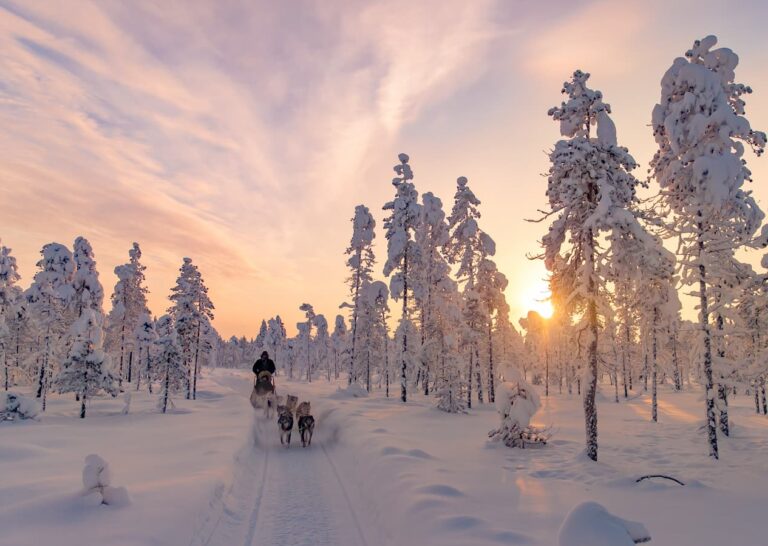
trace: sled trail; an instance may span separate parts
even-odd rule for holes
[[[256,422],[254,444],[243,448],[236,458],[233,484],[212,507],[219,514],[209,516],[193,539],[193,546],[226,546],[241,544],[245,546],[325,546],[368,546],[370,543],[364,533],[333,460],[333,447],[327,447],[317,440],[308,448],[302,448],[295,431],[290,449],[279,445],[277,429],[272,430],[271,423]]]

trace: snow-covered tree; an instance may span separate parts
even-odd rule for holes
[[[495,374],[494,367],[493,340],[494,326],[493,315],[496,314],[497,320],[501,316],[505,316],[504,308],[508,308],[504,292],[508,284],[506,276],[499,271],[495,263],[483,254],[478,265],[477,288],[484,308],[487,314],[486,323],[487,342],[486,346],[487,362],[488,401],[495,403]]]
[[[213,317],[214,306],[208,295],[208,289],[197,266],[193,264],[191,258],[185,257],[180,268],[176,284],[172,289],[169,298],[174,304],[167,311],[173,318],[178,335],[178,340],[188,374],[187,387],[187,399],[196,399],[197,378],[200,372],[200,360],[202,344],[205,340],[202,336]]]
[[[442,249],[447,244],[449,236],[448,228],[441,200],[428,191],[422,196],[421,219],[416,231],[415,240],[420,250],[421,261],[418,265],[418,269],[414,285],[414,295],[420,314],[421,344],[421,378],[425,396],[430,394],[430,385],[439,355],[438,346],[440,335],[439,328],[440,324],[436,309],[439,304],[439,298],[435,295],[450,278],[450,267],[445,258]]]
[[[29,311],[39,336],[38,375],[36,396],[41,399],[43,412],[46,408],[46,395],[56,363],[60,361],[64,348],[64,337],[70,326],[66,312],[74,295],[72,283],[75,267],[71,250],[63,245],[56,243],[48,243],[41,250],[42,259],[37,262],[38,271],[35,275],[32,283],[25,293]]]
[[[367,207],[359,204],[355,209],[355,213],[352,219],[353,233],[350,243],[346,251],[348,258],[346,263],[350,271],[348,282],[353,303],[346,305],[352,309],[351,324],[351,341],[349,365],[348,384],[356,380],[353,369],[357,345],[357,320],[360,303],[360,290],[363,285],[372,281],[372,273],[375,259],[372,247],[372,243],[375,236],[375,220]]]
[[[398,330],[400,334],[400,355],[399,359],[401,386],[401,402],[407,402],[407,379],[409,354],[408,333],[413,331],[408,306],[408,294],[413,285],[414,272],[409,270],[409,264],[418,264],[420,260],[419,250],[414,238],[420,219],[420,206],[418,202],[418,194],[413,183],[413,172],[408,162],[409,155],[402,153],[398,156],[400,163],[393,168],[398,176],[391,180],[396,189],[396,194],[393,200],[385,204],[383,209],[391,213],[384,221],[388,246],[388,257],[384,266],[384,275],[390,278],[390,294],[395,301],[402,300],[402,311]]]
[[[598,237],[637,220],[627,209],[635,198],[638,180],[630,173],[637,165],[626,149],[617,145],[615,126],[609,116],[610,106],[602,102],[602,93],[586,87],[589,74],[577,70],[570,81],[564,83],[563,90],[569,100],[549,110],[549,115],[560,124],[561,135],[567,138],[557,142],[550,155],[547,194],[550,210],[545,217],[557,216],[542,240],[544,264],[552,272],[558,259],[564,260],[562,266],[574,283],[568,299],[577,302],[583,310],[587,336],[587,365],[584,380],[584,402],[587,456],[597,461],[597,419],[596,396],[598,373],[598,314],[603,305],[604,270],[599,266],[606,257],[598,245]],[[596,125],[596,138],[591,135],[592,125]]]
[[[710,260],[714,251],[720,248],[736,248],[749,242],[762,221],[763,215],[754,199],[743,185],[752,176],[744,157],[745,146],[749,146],[760,156],[767,142],[765,133],[753,130],[745,116],[743,96],[751,92],[750,87],[735,82],[735,71],[739,57],[728,48],[713,49],[717,42],[716,36],[708,36],[702,40],[697,40],[684,57],[677,58],[662,78],[660,100],[653,110],[652,125],[658,148],[651,163],[652,174],[659,183],[663,201],[674,214],[674,223],[669,229],[678,237],[681,250],[682,280],[685,285],[696,285],[699,302],[699,326],[703,336],[702,367],[704,376],[709,453],[715,459],[719,458],[715,405],[716,392],[713,375],[712,335],[710,322],[711,286],[718,278],[711,278]]]
[[[348,332],[346,322],[343,315],[337,315],[335,319],[334,331],[331,336],[331,345],[333,353],[334,378],[338,379],[339,375],[339,370],[343,367],[345,359],[349,358],[348,349]]]
[[[263,319],[260,326],[259,332],[255,340],[256,349],[259,354],[265,349],[268,330],[267,322]]]
[[[495,252],[495,244],[491,238],[479,228],[478,221],[480,214],[478,208],[480,201],[470,188],[466,177],[459,177],[451,214],[448,219],[449,238],[445,246],[446,256],[450,263],[458,265],[457,276],[459,282],[463,283],[464,343],[467,349],[467,406],[471,409],[472,385],[472,376],[475,375],[478,401],[483,402],[482,375],[480,365],[479,343],[489,319],[489,314],[483,303],[481,295],[477,288],[477,277],[478,265],[483,256],[493,256]]]
[[[118,375],[118,381],[121,388],[124,377],[124,372],[127,366],[127,380],[132,382],[132,369],[134,345],[133,333],[138,325],[143,315],[149,313],[146,296],[148,290],[144,285],[146,268],[140,261],[142,254],[139,244],[134,242],[129,252],[129,262],[116,267],[114,271],[118,279],[111,297],[112,308],[106,319],[107,334],[105,341],[105,346],[119,364]]]
[[[389,292],[385,283],[378,281],[364,283],[361,289],[360,300],[360,307],[358,315],[358,333],[360,346],[356,356],[357,361],[354,366],[354,372],[357,377],[362,376],[365,381],[366,390],[370,392],[372,388],[372,381],[375,371],[379,369],[380,377],[383,373],[386,384],[390,383],[389,372],[386,366],[386,347],[388,335],[386,321],[389,311],[388,302]]]
[[[16,285],[20,279],[15,257],[11,255],[11,249],[5,246],[0,246],[0,350],[2,354],[4,375],[4,390],[8,391],[11,385],[11,370],[12,362],[16,362],[18,368],[18,362],[13,360],[14,348],[14,332],[17,315],[17,310],[20,304],[21,289]]]
[[[103,323],[103,307],[104,291],[100,281],[92,248],[88,240],[83,237],[79,237],[75,240],[73,257],[76,267],[73,280],[74,297],[72,303],[74,310],[75,317],[80,317],[87,308],[96,312],[95,318]]]
[[[60,393],[76,393],[81,403],[80,418],[86,418],[87,400],[103,391],[115,397],[119,393],[115,379],[110,370],[111,365],[109,357],[102,349],[102,328],[103,316],[91,308],[83,307],[80,316],[73,327],[74,340],[69,350],[68,356],[63,362],[62,368],[54,380],[54,389]]]
[[[156,360],[153,369],[153,375],[161,383],[161,393],[158,405],[162,412],[166,413],[169,403],[172,405],[171,395],[182,390],[188,381],[188,375],[179,344],[177,330],[170,315],[164,315],[157,320],[156,328],[158,337],[155,342],[156,348]]]
[[[285,371],[289,369],[284,361],[287,348],[287,336],[285,328],[281,318],[278,314],[276,317],[268,321],[268,329],[266,339],[266,345],[271,356],[277,367],[281,367]],[[292,377],[292,370],[288,377]]]
[[[306,372],[306,376],[309,383],[312,379],[312,361],[311,357],[312,347],[312,333],[314,322],[316,315],[313,306],[307,303],[303,303],[299,309],[305,313],[306,321],[299,330],[301,335],[303,345],[300,349],[305,352]]]
[[[148,313],[144,313],[140,318],[139,323],[134,332],[137,348],[137,355],[136,390],[140,390],[141,381],[141,377],[146,377],[148,391],[151,395],[153,391],[152,380],[154,375],[152,367],[153,354],[152,353],[158,337],[155,322]]]
[[[501,422],[500,427],[489,432],[489,438],[493,441],[502,441],[506,446],[524,448],[532,446],[545,444],[549,437],[547,432],[533,427],[530,423],[533,417],[541,406],[540,399],[533,386],[526,381],[518,371],[507,370],[505,382],[500,385],[499,392],[499,397],[496,403]]]
[[[316,329],[316,333],[314,343],[317,367],[319,370],[326,369],[327,380],[330,381],[331,377],[331,363],[328,357],[330,339],[327,318],[322,314],[317,314],[313,320],[314,325]]]

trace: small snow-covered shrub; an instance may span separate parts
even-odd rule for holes
[[[584,502],[573,508],[564,521],[559,532],[559,546],[632,546],[639,543],[649,542],[651,537],[644,525],[640,523],[622,519],[610,513],[601,505],[595,502]]]
[[[35,399],[23,396],[19,394],[11,392],[7,392],[0,396],[0,421],[12,421],[18,419],[33,419],[37,417],[40,412],[40,405]]]
[[[369,394],[365,387],[357,383],[354,382],[343,388],[341,387],[337,388],[337,391],[330,398],[337,399],[360,398],[364,398],[369,396]]]
[[[511,379],[499,384],[496,396],[496,406],[501,419],[501,426],[489,432],[489,436],[492,441],[500,441],[509,447],[527,447],[546,444],[550,436],[548,432],[531,426],[530,421],[540,407],[540,400],[533,387],[518,374],[512,372]]]
[[[82,475],[84,488],[82,493],[87,504],[95,506],[103,504],[119,507],[130,504],[130,500],[126,487],[115,487],[111,485],[112,478],[109,464],[101,457],[95,454],[91,454],[85,457],[85,465]]]
[[[463,413],[467,411],[466,399],[462,392],[459,373],[457,368],[453,365],[447,365],[445,372],[445,377],[437,389],[437,408],[448,413]],[[454,359],[450,358],[450,364],[454,364]]]

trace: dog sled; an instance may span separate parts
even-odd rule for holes
[[[266,417],[269,418],[272,416],[275,399],[275,386],[272,374],[267,371],[262,371],[256,376],[250,398],[251,404],[255,410],[263,409]]]

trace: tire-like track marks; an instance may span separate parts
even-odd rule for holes
[[[321,443],[320,446],[323,453],[331,468],[340,491],[341,491],[360,539],[359,545],[363,546],[368,546],[368,542],[364,533],[358,517],[335,464],[329,454],[324,444]]]
[[[268,478],[268,471],[270,451],[268,447],[264,451],[264,460],[262,466],[262,474],[259,488],[249,520],[248,534],[244,543],[244,546],[250,546],[253,542],[257,526],[259,512],[262,502],[266,481]]]

